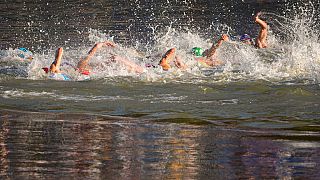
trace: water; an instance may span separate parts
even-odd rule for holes
[[[319,176],[319,138],[320,98],[319,93],[320,67],[318,14],[319,2],[261,1],[159,1],[151,3],[139,1],[108,1],[102,2],[80,1],[57,2],[27,1],[0,2],[1,13],[0,94],[0,178],[19,178],[136,179],[315,179]],[[198,67],[189,51],[194,45],[207,48],[224,32],[233,37],[246,32],[255,37],[258,27],[251,22],[252,13],[260,9],[270,26],[269,50],[257,50],[237,42],[225,43],[218,51],[218,57],[226,63],[222,67],[211,69]],[[159,54],[175,46],[189,67],[186,71],[173,70],[166,72],[152,68],[142,75],[138,75],[117,64],[109,62],[110,52],[125,56],[141,66],[159,61]],[[118,45],[117,50],[101,49],[90,62],[94,66],[90,80],[84,80],[71,69],[89,50],[94,43],[112,38]],[[61,68],[72,76],[72,81],[57,81],[48,79],[41,68],[48,67],[53,60],[56,48],[62,46],[65,50],[63,61],[69,63]],[[22,60],[17,57],[18,47],[25,47],[33,51],[33,60]]]

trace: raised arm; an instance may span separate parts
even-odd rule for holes
[[[261,14],[261,12],[258,12],[254,17],[255,22],[260,26],[260,29],[259,34],[256,40],[256,46],[259,48],[266,48],[267,46],[267,41],[268,27],[267,23],[259,18],[259,17]]]
[[[228,35],[224,34],[223,34],[216,44],[214,42],[211,47],[206,54],[207,59],[208,58],[212,58],[215,54],[217,49],[221,46],[224,41],[228,41],[229,39]]]
[[[104,46],[109,47],[115,47],[115,44],[113,42],[109,41],[105,41],[105,42],[96,43],[88,53],[87,57],[83,59],[80,60],[78,64],[78,66],[77,66],[80,71],[84,70],[88,70],[90,68],[88,64],[90,59],[92,58],[97,51],[99,49]]]
[[[50,66],[50,72],[55,73],[60,73],[60,69],[61,61],[63,53],[63,48],[61,47],[59,48],[58,48],[56,52],[55,59]]]

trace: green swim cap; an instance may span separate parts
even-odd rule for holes
[[[195,47],[193,48],[192,49],[192,53],[196,56],[202,56],[204,51],[203,50],[203,49],[199,47]]]

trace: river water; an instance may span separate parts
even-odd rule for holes
[[[4,1],[0,2],[1,31],[0,82],[0,179],[22,178],[77,179],[315,179],[319,178],[320,144],[319,124],[320,114],[320,54],[318,1],[277,1],[273,0],[213,1],[198,0],[174,1],[121,1]],[[188,66],[186,72],[174,69],[165,72],[158,68],[147,68],[147,72],[139,75],[128,70],[120,64],[110,62],[110,53],[119,54],[142,66],[158,63],[160,54],[175,46]],[[189,50],[196,45],[207,49],[223,33],[229,34],[231,40],[218,49],[218,56],[224,63],[221,67],[207,68],[196,64]],[[270,26],[268,41],[270,48],[261,51],[237,42],[237,36],[246,33],[256,37],[259,28],[252,21],[252,15],[259,10]],[[88,53],[93,43],[112,39],[117,45],[116,50],[100,49],[90,62],[93,67],[91,79],[85,79],[69,69]],[[50,80],[40,68],[49,66],[58,47],[64,47],[63,62],[68,62],[61,68],[70,74],[72,81]],[[33,60],[19,59],[19,47],[25,47],[33,52]]]

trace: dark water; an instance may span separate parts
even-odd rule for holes
[[[283,56],[275,56],[277,64],[261,64],[257,55],[255,60],[240,58],[242,66],[226,69],[220,74],[215,71],[209,70],[204,72],[190,71],[181,75],[176,71],[172,75],[139,77],[131,74],[103,73],[89,81],[74,81],[68,82],[49,80],[31,73],[37,63],[52,62],[53,50],[62,45],[66,50],[66,60],[79,55],[72,52],[84,47],[79,54],[86,52],[92,44],[92,29],[114,37],[115,41],[127,48],[152,49],[159,40],[154,36],[166,35],[168,26],[176,30],[178,35],[168,37],[186,40],[178,36],[188,36],[182,32],[215,39],[222,33],[239,34],[246,32],[256,33],[257,27],[252,21],[252,14],[260,10],[265,11],[276,38],[285,40],[284,32],[275,26],[281,23],[271,19],[280,16],[294,19],[295,14],[304,14],[295,7],[304,7],[311,13],[310,7],[318,8],[320,2],[298,1],[256,1],[252,0],[236,1],[85,1],[5,1],[0,1],[0,46],[3,53],[11,52],[8,48],[26,47],[35,52],[35,58],[31,64],[9,64],[5,58],[0,59],[0,179],[175,179],[319,179],[320,145],[319,123],[320,115],[320,95],[318,53],[319,41],[315,38],[311,42],[301,39],[291,44],[288,42],[281,47],[291,47]],[[303,34],[307,35],[309,31],[297,31],[304,28],[291,29],[296,32],[295,38]],[[317,25],[318,19],[304,22],[301,17],[302,24]],[[234,55],[225,58],[230,61],[238,54]]]
[[[270,12],[277,12],[285,7],[284,0],[277,1],[273,0],[263,1],[228,1],[220,0],[212,2],[204,0],[196,1],[166,1],[162,0],[158,1],[113,1],[70,1],[66,2],[58,1],[8,1],[4,0],[0,4],[2,10],[1,15],[1,31],[4,32],[1,37],[1,49],[12,47],[27,47],[33,50],[42,49],[45,47],[83,44],[89,28],[100,30],[114,36],[116,41],[131,44],[136,40],[151,41],[153,35],[152,31],[156,28],[156,31],[160,32],[174,21],[173,27],[182,27],[195,30],[205,34],[210,33],[212,29],[208,29],[210,25],[216,23],[227,24],[236,27],[237,33],[252,32],[256,31],[251,19],[252,13],[262,10]],[[202,30],[204,28],[209,30]]]

